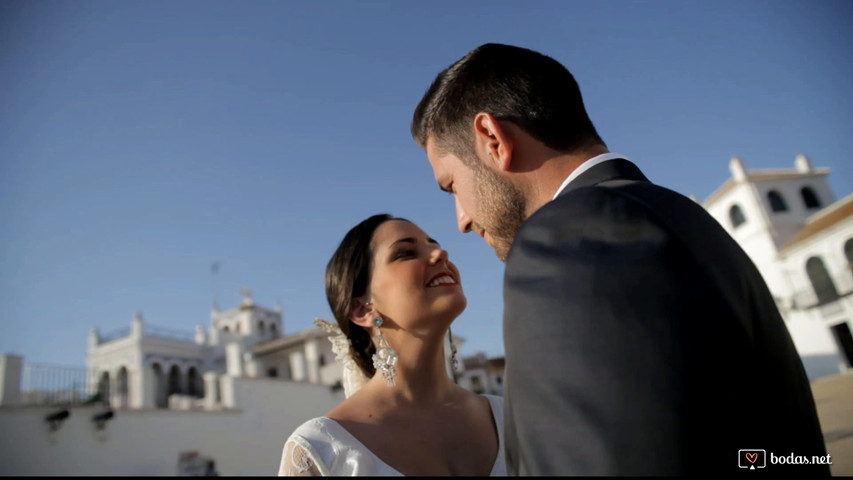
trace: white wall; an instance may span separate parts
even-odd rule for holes
[[[789,329],[808,372],[811,378],[845,371],[848,367],[840,348],[830,330],[833,325],[846,322],[853,330],[853,297],[847,296],[827,305],[802,311],[788,312]],[[817,304],[817,298],[807,273],[806,266],[807,260],[814,256],[821,258],[839,294],[843,295],[853,290],[853,272],[849,267],[844,251],[844,243],[853,237],[853,219],[847,219],[784,252],[784,267],[793,285],[795,302],[800,308]]]
[[[779,270],[777,259],[777,246],[772,235],[768,215],[762,208],[765,202],[761,192],[753,185],[749,183],[741,183],[734,186],[722,196],[711,204],[705,206],[708,211],[738,243],[759,270],[765,282],[775,297],[788,297],[790,293],[790,287]],[[746,218],[746,222],[734,229],[728,213],[733,205],[738,205]]]
[[[837,374],[844,371],[846,366],[838,347],[829,329],[821,319],[816,311],[791,311],[786,317],[786,324],[796,348],[800,356],[809,379],[814,380],[824,376]]]
[[[11,354],[9,355],[0,355],[0,406],[9,405],[11,406],[18,405],[20,401],[21,376],[23,365],[23,357]]]
[[[846,219],[831,228],[781,252],[777,250],[805,226],[807,219],[820,212],[824,214],[845,203],[846,199],[831,205],[836,200],[826,181],[826,171],[813,171],[796,177],[753,178],[754,182],[735,183],[724,193],[704,205],[708,211],[742,247],[758,268],[772,294],[779,302],[781,311],[810,379],[838,373],[848,368],[830,328],[843,321],[853,325],[853,296],[842,298],[837,302],[817,308],[803,309],[815,304],[817,300],[807,275],[805,266],[808,258],[814,255],[821,257],[840,295],[853,291],[853,275],[843,251],[844,242],[853,236],[853,219]],[[806,209],[800,190],[806,186],[810,187],[820,199],[821,209]],[[773,212],[766,194],[773,189],[783,197],[789,210],[785,212]],[[739,205],[747,221],[737,228],[733,228],[729,216],[729,210],[733,204]],[[735,178],[737,169],[733,161],[731,169]]]
[[[785,178],[776,178],[769,180],[756,182],[755,187],[761,200],[762,205],[774,228],[776,245],[781,248],[785,244],[802,228],[808,217],[832,204],[835,199],[826,181],[825,175],[818,174]],[[778,212],[773,212],[767,195],[772,189],[781,195],[788,207],[788,211]],[[805,187],[810,187],[820,201],[820,208],[807,209],[800,190]]]
[[[804,296],[801,300],[815,303],[817,299],[806,271],[806,264],[809,258],[815,256],[821,258],[840,295],[853,290],[853,272],[850,268],[844,252],[844,243],[853,237],[853,218],[848,218],[832,227],[784,252],[784,266],[790,274],[797,293]]]
[[[201,455],[213,458],[221,475],[276,475],[283,443],[294,429],[308,419],[325,414],[344,399],[341,392],[332,392],[329,387],[263,379],[233,379],[238,409],[226,411],[117,410],[103,431],[95,431],[91,416],[103,410],[92,407],[76,407],[71,409],[71,415],[56,432],[51,433],[43,417],[58,409],[43,407],[3,407],[0,412],[0,475],[80,476],[85,475],[175,475],[179,452],[198,451]]]

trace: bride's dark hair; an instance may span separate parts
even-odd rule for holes
[[[391,220],[409,221],[386,213],[371,216],[352,228],[345,236],[327,265],[325,281],[327,299],[333,314],[342,331],[350,341],[354,360],[367,378],[372,378],[375,372],[372,357],[376,350],[371,339],[369,331],[362,327],[353,323],[349,318],[354,298],[364,295],[370,281],[372,256],[371,243],[376,229],[382,224]]]

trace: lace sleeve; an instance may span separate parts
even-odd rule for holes
[[[292,438],[285,443],[281,460],[280,468],[278,474],[280,476],[323,476],[320,468],[312,457],[308,450]]]

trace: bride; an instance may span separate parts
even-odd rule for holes
[[[385,214],[369,217],[348,232],[326,267],[326,296],[339,326],[320,321],[320,325],[338,335],[331,337],[339,360],[343,359],[346,400],[325,415],[305,422],[285,441],[279,471],[280,476],[316,476],[463,475],[467,476],[506,475],[503,447],[503,406],[501,397],[473,394],[452,382],[445,366],[444,341],[453,320],[465,309],[467,302],[461,286],[459,272],[442,248],[414,223]]]

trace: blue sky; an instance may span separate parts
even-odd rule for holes
[[[853,54],[853,2],[845,1],[489,1],[443,2],[309,1],[2,1],[0,11],[0,352],[24,354],[26,362],[83,365],[88,331],[97,325],[104,332],[128,326],[136,310],[152,325],[191,332],[198,323],[208,326],[215,289],[222,308],[237,306],[240,287],[249,286],[257,303],[271,307],[281,301],[287,335],[312,326],[314,316],[331,317],[323,288],[325,264],[347,229],[372,213],[387,212],[412,219],[446,247],[461,270],[469,307],[454,324],[454,333],[468,339],[461,352],[502,355],[501,302],[502,265],[479,237],[460,234],[455,227],[452,198],[438,190],[425,156],[408,134],[412,111],[436,74],[470,49],[487,42],[509,43],[534,49],[558,59],[575,74],[594,124],[612,151],[627,155],[655,182],[703,200],[729,177],[728,160],[738,154],[749,168],[792,168],[796,154],[803,151],[816,166],[831,167],[830,184],[839,199],[853,192]],[[214,282],[209,265],[222,262]]]

